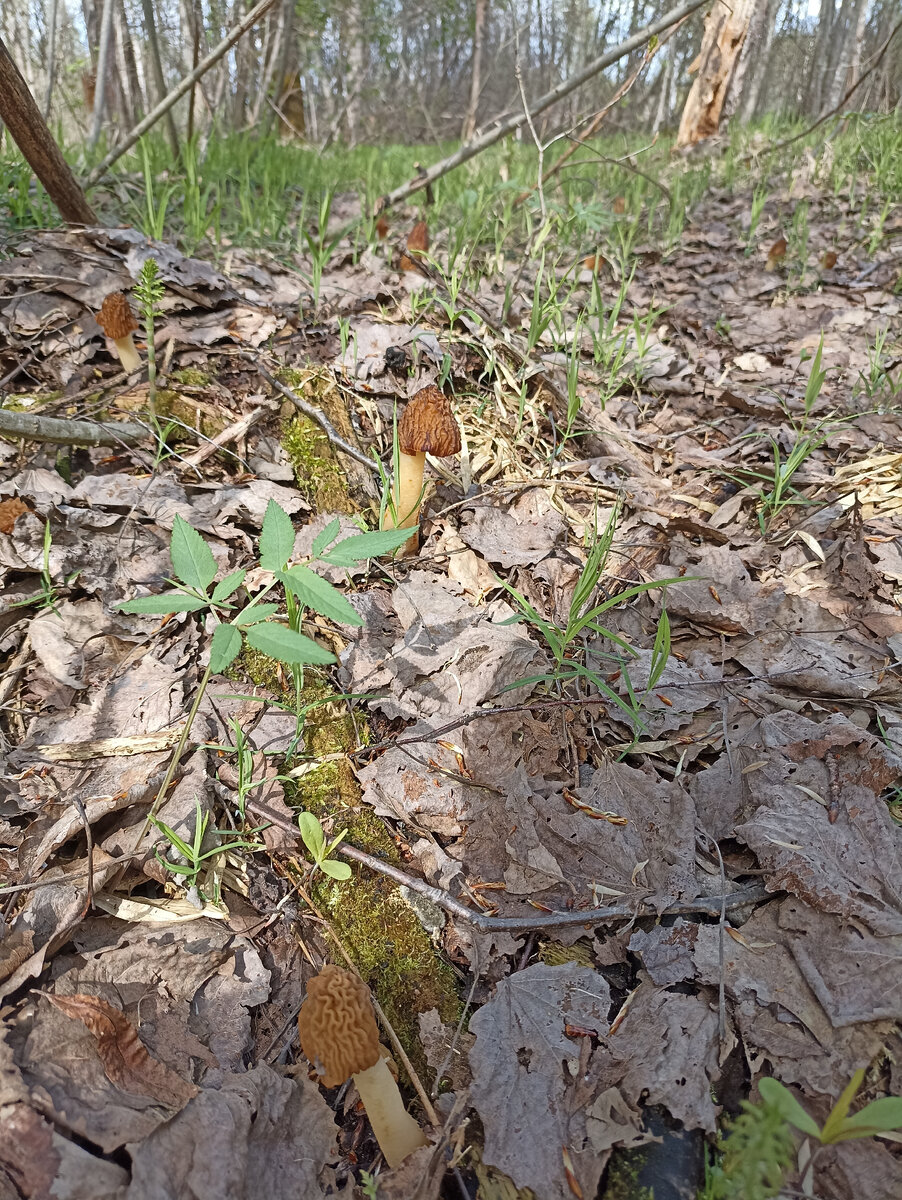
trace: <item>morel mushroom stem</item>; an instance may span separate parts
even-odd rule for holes
[[[408,403],[398,423],[397,431],[399,452],[398,474],[393,487],[394,516],[387,510],[383,523],[384,528],[417,528],[423,487],[426,453],[438,457],[445,457],[458,453],[461,447],[460,431],[448,400],[437,387],[429,385],[418,392]],[[416,551],[418,538],[416,532],[403,547],[402,556]]]
[[[385,1059],[380,1056],[376,1064],[352,1076],[376,1139],[390,1168],[397,1166],[413,1151],[426,1144],[427,1140],[417,1121],[407,1112],[398,1088]]]
[[[386,529],[414,527],[418,523],[425,468],[425,452],[416,454],[399,454],[398,476],[393,493],[395,516],[387,511],[384,524]]]
[[[123,369],[130,374],[140,369],[142,365],[142,361],[133,340],[133,334],[129,333],[126,337],[114,339],[114,344],[118,353]]]

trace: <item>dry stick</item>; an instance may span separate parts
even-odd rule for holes
[[[8,128],[16,144],[44,187],[65,221],[70,224],[96,224],[96,217],[53,137],[25,81],[0,37],[0,119]]]
[[[774,153],[806,137],[832,116],[841,110],[852,95],[880,64],[889,46],[902,27],[902,20],[894,26],[883,44],[877,52],[871,65],[848,90],[835,107],[823,114],[810,126],[802,132],[771,147],[768,153]]]
[[[556,929],[584,925],[599,925],[616,920],[631,920],[643,916],[704,914],[715,915],[769,898],[773,895],[762,885],[748,885],[731,894],[697,898],[689,902],[678,902],[659,910],[641,903],[635,907],[627,904],[562,913],[551,912],[530,917],[492,917],[472,910],[447,892],[435,887],[368,853],[342,842],[336,848],[336,852],[394,880],[398,883],[426,897],[452,915],[463,919],[479,930],[485,932],[530,932],[536,929]],[[247,807],[280,829],[299,839],[299,832],[295,825],[260,801],[248,798]]]
[[[107,424],[78,420],[67,420],[0,409],[0,436],[61,444],[104,446],[135,445],[147,440],[151,435],[150,430],[138,424],[112,422]]]
[[[375,462],[341,437],[322,410],[301,399],[267,370],[260,362],[250,355],[241,353],[240,357],[253,364],[255,368],[272,387],[289,400],[305,415],[320,425],[331,443],[343,452],[371,470],[374,474],[379,474],[379,468]]]
[[[671,10],[662,17],[590,63],[584,68],[535,101],[529,108],[533,118],[569,94],[602,70],[643,45],[652,37],[660,34],[702,6],[707,0],[687,0],[687,2]],[[455,153],[430,167],[423,176],[419,176],[382,197],[377,206],[379,212],[404,200],[409,196],[477,155],[526,123],[526,113],[518,112],[459,148]]]
[[[653,47],[648,47],[642,60],[632,75],[627,78],[607,103],[592,119],[589,125],[578,139],[574,137],[571,145],[541,177],[541,187],[557,174],[584,141],[595,134],[605,117],[614,105],[626,94],[630,91],[659,48],[668,41],[687,18],[683,18],[672,27],[662,39]],[[519,194],[514,203],[515,208],[523,204],[536,188],[530,188]]]
[[[114,147],[90,174],[86,181],[86,187],[92,187],[100,180],[112,164],[131,148],[150,128],[174,106],[181,97],[188,93],[197,81],[227,53],[231,48],[274,4],[276,0],[261,0],[196,67],[123,139]]]

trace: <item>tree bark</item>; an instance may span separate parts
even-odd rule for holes
[[[8,52],[4,43],[0,38],[0,117],[65,221],[71,224],[96,224],[96,217],[80,187],[53,138],[25,81]]]
[[[676,144],[677,148],[693,145],[717,132],[723,106],[737,59],[742,48],[757,0],[734,0],[729,8],[725,0],[716,0],[706,17],[702,46],[698,57],[690,69],[698,72],[688,95],[681,120]]]
[[[849,85],[855,83],[861,61],[860,54],[856,55],[859,38],[864,30],[864,21],[867,16],[867,0],[844,0],[838,23],[842,27],[837,31],[840,36],[831,75],[826,82],[826,88],[824,98],[824,110],[835,108]],[[855,67],[854,78],[848,78],[857,57],[859,62]]]
[[[487,6],[487,0],[475,0],[475,20],[472,47],[472,58],[469,100],[460,138],[465,141],[472,137],[476,129],[476,122],[481,86],[481,70]]]
[[[740,118],[743,123],[750,123],[755,116],[762,87],[767,76],[776,23],[777,7],[777,0],[766,0],[759,30],[757,47],[752,47],[753,59],[741,99],[741,109]]]

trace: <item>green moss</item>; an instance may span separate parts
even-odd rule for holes
[[[615,1150],[610,1161],[604,1190],[602,1194],[602,1200],[654,1200],[654,1189],[639,1184],[639,1177],[649,1152],[648,1147],[639,1147],[631,1150]]]
[[[358,510],[348,491],[346,472],[337,460],[330,442],[321,427],[310,418],[300,415],[288,420],[283,429],[282,444],[294,469],[298,487],[317,512],[337,512],[352,513]],[[354,434],[345,403],[330,372],[286,370],[281,373],[280,381],[294,390],[311,404],[323,410],[341,435],[353,442]]]
[[[425,1072],[425,1061],[419,1042],[418,1014],[436,1007],[445,1022],[456,1022],[460,1009],[454,973],[441,957],[412,909],[391,879],[355,865],[351,880],[340,884],[319,873],[313,878],[312,899],[331,920],[338,935],[364,979],[370,985],[419,1073]],[[328,837],[347,829],[348,842],[399,867],[400,855],[384,823],[360,802],[359,787],[348,760],[342,758],[322,763],[299,778],[290,802],[313,813],[325,824]],[[316,758],[354,748],[359,735],[342,701],[318,705],[307,714],[304,729],[304,753]],[[308,704],[329,695],[327,683],[312,675],[301,700]]]
[[[573,962],[583,966],[594,967],[595,962],[592,950],[584,941],[580,940],[569,946],[553,941],[541,942],[538,956],[541,961],[548,965],[560,965]]]
[[[283,428],[282,443],[294,470],[298,488],[317,512],[355,512],[347,490],[346,478],[332,454],[326,435],[316,423],[303,415],[289,420]]]
[[[276,694],[283,692],[287,669],[275,659],[245,644],[240,653],[226,672],[227,676],[234,679],[247,679],[254,684]]]
[[[210,373],[196,368],[186,368],[172,372],[172,378],[177,382],[185,386],[202,387],[209,385],[212,381],[213,377]]]

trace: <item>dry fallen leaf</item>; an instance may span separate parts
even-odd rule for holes
[[[400,270],[405,271],[414,271],[418,269],[415,259],[420,258],[429,250],[429,243],[428,228],[425,221],[418,221],[407,237],[406,246],[407,253],[402,253],[400,261]]]
[[[95,1039],[98,1054],[109,1080],[128,1093],[151,1097],[162,1105],[175,1109],[181,1109],[200,1090],[166,1065],[152,1058],[139,1039],[136,1030],[122,1012],[100,997],[77,993],[66,997],[45,992],[48,1000],[66,1015],[83,1023]]]

